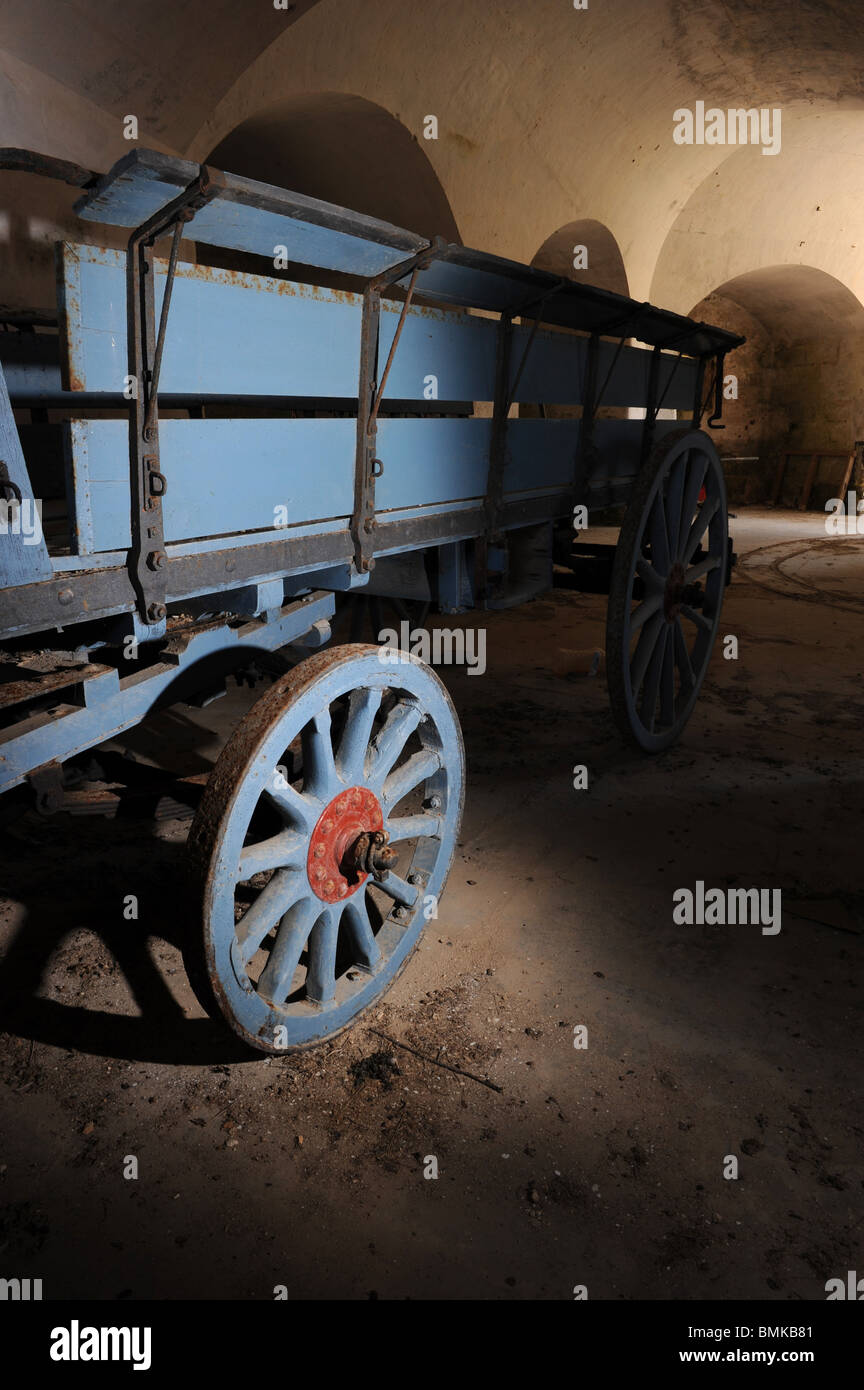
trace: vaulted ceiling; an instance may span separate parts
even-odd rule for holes
[[[136,113],[142,130],[169,145],[182,147],[241,73],[319,0],[296,0],[278,11],[269,0],[256,4],[235,0],[3,0],[0,46],[15,58],[78,93],[99,108],[118,117]]]
[[[141,142],[228,164],[428,231],[459,232],[466,242],[529,262],[573,224],[593,225],[634,295],[686,311],[714,288],[760,268],[801,262],[832,276],[864,298],[857,218],[864,201],[864,32],[860,0],[590,0],[584,11],[563,0],[374,0],[300,0],[281,9],[264,0],[4,0],[0,50],[0,144],[23,144],[103,169],[128,150],[119,118],[138,115]],[[758,149],[674,144],[673,112],[699,101],[718,106],[783,108],[783,153],[768,159]],[[437,139],[424,139],[424,121],[432,113],[438,121]]]

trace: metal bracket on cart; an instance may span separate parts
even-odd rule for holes
[[[376,456],[378,412],[407,314],[413,299],[418,272],[428,267],[448,246],[444,239],[437,237],[419,252],[368,282],[363,292],[355,469],[354,504],[350,527],[354,550],[354,565],[358,574],[366,574],[374,568],[375,480],[383,474],[384,462]],[[410,280],[384,370],[378,382],[378,363],[381,295],[383,290],[410,276]]]
[[[539,294],[534,294],[522,303],[501,314],[497,337],[495,375],[495,388],[484,508],[485,531],[476,544],[476,580],[478,600],[483,600],[489,588],[491,576],[499,572],[490,560],[492,552],[502,546],[501,521],[504,503],[504,473],[507,456],[507,421],[542,320],[542,311],[545,304],[571,282],[561,278]],[[510,380],[515,317],[525,318],[530,310],[534,310],[532,327],[526,341],[518,367]]]
[[[159,465],[158,389],[171,299],[183,228],[224,186],[221,174],[202,165],[199,175],[185,190],[132,233],[127,248],[127,314],[128,372],[133,386],[129,412],[129,441],[132,543],[127,563],[141,621],[154,629],[164,622],[167,612],[167,555],[164,548],[162,501],[168,482]],[[157,335],[155,325],[154,243],[171,231],[173,235]]]
[[[721,422],[723,410],[723,391],[724,375],[725,353],[718,353],[715,357],[714,398],[714,410],[707,422],[709,428],[717,430],[726,428]]]

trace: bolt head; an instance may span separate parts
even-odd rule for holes
[[[437,795],[433,795],[429,801],[430,808],[434,810],[440,810],[442,805],[441,797]]]

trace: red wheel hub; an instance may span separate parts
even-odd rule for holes
[[[356,786],[337,795],[324,810],[312,833],[307,859],[307,871],[311,887],[318,898],[327,903],[342,901],[353,894],[369,876],[366,872],[359,872],[348,862],[349,852],[361,835],[381,830],[383,826],[383,813],[378,799],[368,788]]]

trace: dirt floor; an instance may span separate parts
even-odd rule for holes
[[[290,1299],[567,1299],[583,1284],[591,1299],[825,1299],[825,1280],[861,1267],[864,1220],[860,1098],[862,898],[860,837],[864,776],[858,733],[864,721],[864,551],[858,538],[826,542],[822,517],[748,509],[734,524],[742,561],[728,595],[720,632],[739,638],[738,660],[724,660],[718,643],[707,684],[681,745],[651,760],[624,748],[610,718],[604,679],[579,673],[602,642],[605,600],[560,591],[513,613],[487,614],[488,673],[442,669],[463,723],[470,775],[463,834],[439,918],[383,1004],[337,1042],[298,1057],[250,1057],[204,1015],[186,980],[179,946],[193,922],[183,890],[187,820],[146,814],[27,816],[4,828],[0,1200],[1,1274],[42,1278],[46,1299],[269,1298],[283,1285]],[[261,688],[237,689],[206,709],[168,712],[114,746],[186,774],[203,772]],[[782,928],[675,926],[671,893],[700,879],[710,885],[782,888]],[[588,790],[572,789],[574,765],[588,765]],[[139,920],[124,920],[124,897],[139,897]],[[724,1179],[726,1155],[738,1157],[739,1179]],[[573,1047],[576,1026],[587,1027],[587,1049]],[[123,1178],[129,1155],[138,1159],[138,1179]]]

